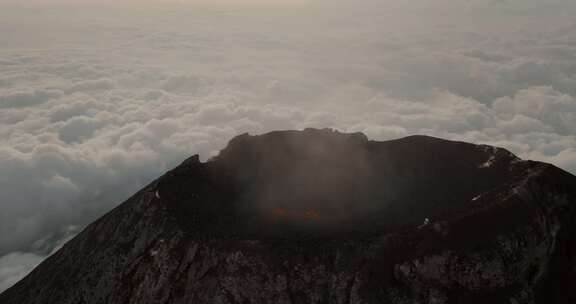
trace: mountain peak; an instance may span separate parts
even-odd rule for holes
[[[111,212],[92,224],[23,280],[0,295],[0,303],[352,303],[572,303],[576,300],[570,291],[576,287],[576,262],[572,253],[576,251],[576,177],[548,164],[521,160],[505,149],[423,136],[413,136],[391,141],[372,141],[360,133],[346,134],[327,129],[307,129],[302,131],[280,131],[254,136],[244,134],[234,138],[220,154],[205,163],[193,156],[146,187]]]
[[[244,134],[234,138],[218,156],[203,165],[194,159],[194,166],[183,165],[160,179],[158,183],[159,191],[182,225],[193,234],[223,235],[240,238],[283,237],[343,236],[350,233],[376,234],[420,225],[426,218],[443,219],[469,212],[471,199],[513,180],[516,157],[503,149],[485,147],[424,136],[414,136],[387,142],[369,141],[363,133],[348,134],[326,129],[307,129],[303,131],[278,131],[256,136]],[[201,213],[203,217],[191,220]]]

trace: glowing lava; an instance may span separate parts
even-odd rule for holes
[[[285,208],[275,208],[272,212],[274,219],[286,219],[309,220],[316,220],[320,219],[320,215],[316,210],[312,209],[308,209],[304,211],[299,211],[289,210]]]

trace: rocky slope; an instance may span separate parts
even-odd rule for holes
[[[20,282],[0,295],[0,304],[48,303],[69,304],[108,303],[423,303],[492,303],[497,304],[576,303],[576,177],[549,164],[521,160],[503,149],[419,136],[384,142],[369,141],[364,135],[311,130],[274,132],[259,136],[242,135],[232,140],[219,156],[203,164],[194,156],[143,189],[117,208],[91,225]]]

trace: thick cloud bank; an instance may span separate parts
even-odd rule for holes
[[[282,10],[219,11],[176,9],[115,11],[79,10],[72,14],[47,7],[41,9],[9,7],[0,10],[0,283],[0,291],[13,284],[67,238],[169,168],[195,152],[205,159],[216,153],[233,136],[246,132],[257,134],[273,130],[330,127],[345,131],[364,131],[370,138],[381,140],[419,134],[504,146],[522,157],[548,161],[576,174],[576,44],[576,25],[571,18],[576,12],[573,4],[563,1],[427,1],[403,5],[391,1],[333,2],[316,1]]]

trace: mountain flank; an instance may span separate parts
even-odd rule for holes
[[[144,188],[118,207],[92,224],[13,287],[0,294],[1,304],[63,304],[230,303],[332,303],[513,304],[576,303],[576,184],[576,177],[550,164],[520,159],[505,149],[422,136],[413,136],[390,141],[372,141],[360,133],[347,134],[325,129],[308,129],[301,131],[278,131],[256,136],[245,134],[232,139],[219,155],[203,163],[195,155]]]

